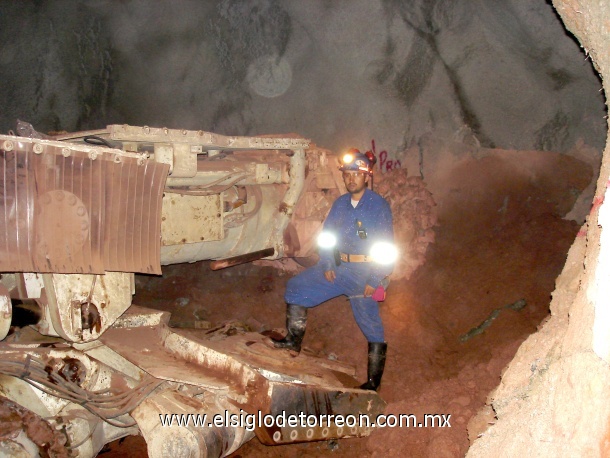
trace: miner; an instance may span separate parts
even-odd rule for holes
[[[378,390],[384,369],[387,347],[384,337],[384,329],[379,310],[379,301],[385,300],[385,290],[397,256],[393,240],[393,226],[390,206],[386,200],[368,187],[375,158],[371,152],[363,153],[353,149],[342,158],[340,168],[347,191],[335,201],[326,219],[318,239],[320,259],[318,263],[288,281],[285,296],[287,307],[286,327],[288,332],[282,340],[274,340],[274,346],[299,353],[306,328],[307,310],[337,296],[344,295],[349,298],[355,320],[368,342],[368,379],[360,388],[368,390]],[[337,317],[339,323],[345,317]]]

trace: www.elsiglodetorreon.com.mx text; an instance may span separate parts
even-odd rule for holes
[[[309,415],[302,412],[298,414],[287,414],[283,412],[275,415],[262,413],[250,414],[241,409],[240,413],[233,413],[226,411],[222,414],[159,414],[161,425],[165,427],[240,427],[252,432],[256,427],[296,427],[311,428],[320,427],[377,428],[388,427],[392,428],[401,427],[411,428],[416,427],[431,427],[450,428],[451,414],[425,414],[420,418],[413,414],[399,414],[379,415],[373,420],[366,414],[353,415],[329,414]]]

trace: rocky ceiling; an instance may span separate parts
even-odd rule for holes
[[[600,151],[605,141],[605,110],[600,80],[579,44],[566,30],[548,1],[486,0],[378,0],[328,1],[232,0],[200,1],[194,0],[113,2],[106,0],[84,1],[53,0],[0,3],[0,102],[0,132],[14,128],[17,117],[31,123],[40,131],[95,129],[112,122],[209,130],[227,134],[298,133],[333,151],[348,146],[367,147],[374,138],[378,146],[399,158],[406,149],[427,136],[442,140],[474,142],[484,147],[569,151],[579,139]]]

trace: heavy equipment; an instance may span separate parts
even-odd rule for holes
[[[4,456],[95,456],[105,444],[128,435],[143,435],[150,457],[216,457],[229,455],[254,436],[266,445],[367,436],[386,405],[376,392],[356,389],[355,368],[342,362],[302,354],[297,357],[265,345],[265,336],[229,325],[206,330],[170,328],[168,313],[132,305],[135,273],[162,275],[162,265],[208,260],[214,270],[257,259],[306,258],[315,253],[314,240],[334,199],[344,190],[331,154],[299,136],[225,136],[209,132],[113,124],[101,130],[46,136],[32,131],[26,136],[0,135],[0,421],[0,453]],[[344,423],[333,421],[339,417],[353,419]]]

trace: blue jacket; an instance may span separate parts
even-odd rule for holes
[[[343,253],[350,254],[369,255],[371,247],[376,241],[382,241],[394,243],[392,215],[390,206],[386,200],[378,194],[366,188],[363,195],[355,208],[351,205],[351,193],[346,193],[339,197],[334,203],[324,223],[323,230],[333,233],[337,238],[336,248]],[[367,283],[373,287],[377,287],[383,279],[392,272],[394,265],[383,265],[373,262],[359,263],[361,267],[365,264],[369,271]],[[320,249],[320,263],[326,271],[335,269],[335,261],[333,249]],[[367,237],[363,240],[358,234],[358,222],[362,223],[360,228],[366,231]]]

